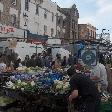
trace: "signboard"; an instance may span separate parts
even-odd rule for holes
[[[89,66],[93,66],[97,65],[97,53],[96,49],[85,49],[81,51],[81,58],[84,64],[85,64]]]
[[[15,29],[13,27],[0,25],[0,32],[1,34],[5,34],[13,32],[15,32]]]
[[[27,38],[27,31],[22,29],[18,29],[13,27],[0,24],[0,38],[13,38],[11,37],[18,38],[25,38],[23,37]]]

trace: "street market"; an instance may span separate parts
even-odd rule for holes
[[[38,56],[41,56],[39,61],[39,58],[36,64],[35,62],[36,58],[35,57],[31,58],[31,62],[27,55],[26,57],[27,57],[25,61],[17,63],[14,64],[16,64],[15,68],[11,68],[9,65],[10,68],[0,69],[2,70],[0,75],[1,85],[1,96],[6,96],[12,99],[13,101],[7,105],[1,107],[2,110],[5,111],[10,108],[18,108],[20,112],[42,112],[46,111],[57,112],[64,112],[73,111],[73,109],[71,109],[72,104],[70,104],[68,98],[70,94],[70,85],[69,83],[70,79],[67,73],[67,71],[70,67],[74,65],[75,70],[76,68],[77,73],[82,73],[82,75],[86,75],[85,76],[90,78],[92,75],[92,70],[91,66],[96,66],[97,64],[98,58],[96,54],[95,53],[96,49],[94,49],[88,48],[88,44],[85,52],[82,50],[82,60],[78,58],[78,62],[71,57],[68,60],[70,61],[66,61],[67,59],[65,61],[61,60],[61,54],[56,54],[57,60],[53,61],[52,61],[51,65],[47,63],[48,61],[49,60],[45,61],[42,65],[42,60],[40,59],[45,59],[45,58],[49,59],[44,50],[43,54],[39,54]],[[101,90],[100,86],[101,85],[97,85],[98,88],[100,88],[99,90],[102,94],[102,104],[101,108],[103,111],[103,106],[108,106],[104,109],[104,112],[106,111],[105,109],[110,112],[111,112],[111,108],[112,104],[111,100],[111,95],[107,91]],[[95,54],[95,56],[89,57],[92,53],[93,56]],[[90,58],[89,60],[88,62],[88,58]],[[27,68],[26,66],[22,65],[27,65]],[[95,59],[95,60],[92,59],[96,58]],[[84,56],[87,55],[86,57]],[[43,56],[44,58],[41,57]]]
[[[112,112],[112,38],[111,23],[112,17],[110,13],[112,12],[111,9],[112,2],[108,0],[75,0],[77,1],[71,0],[0,0],[0,112]]]

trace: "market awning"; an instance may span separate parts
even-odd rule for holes
[[[31,34],[33,33],[28,32],[27,42],[33,43],[36,44],[46,44],[46,43],[48,39],[48,35],[42,35],[44,36],[36,34]]]

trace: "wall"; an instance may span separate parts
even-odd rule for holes
[[[21,14],[20,19],[21,17],[20,21],[21,19],[20,23],[20,27],[24,29],[28,29],[31,33],[42,35],[44,35],[44,25],[46,25],[48,29],[47,32],[47,34],[45,35],[51,36],[51,28],[55,29],[54,30],[54,34],[53,37],[55,37],[56,33],[56,17],[57,7],[56,3],[51,2],[53,1],[48,0],[44,0],[44,1],[39,7],[39,14],[36,15],[36,5],[34,1],[35,0],[31,0],[29,3],[29,11],[25,11],[25,0],[21,0]],[[25,18],[23,17],[23,13],[26,13],[28,17],[26,17],[27,23],[27,27],[24,27],[25,22]],[[46,8],[47,14],[47,19],[44,19],[44,14]],[[54,20],[52,23],[52,12],[53,12],[55,16],[54,15]]]
[[[89,38],[88,33],[87,25],[85,24],[81,25],[83,24],[79,24],[78,27],[79,31],[78,29],[79,33],[79,39],[83,39],[81,40],[85,39],[88,39]]]

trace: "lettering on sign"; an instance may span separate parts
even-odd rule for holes
[[[5,34],[14,32],[14,28],[9,26],[0,26],[0,32],[1,34]]]

